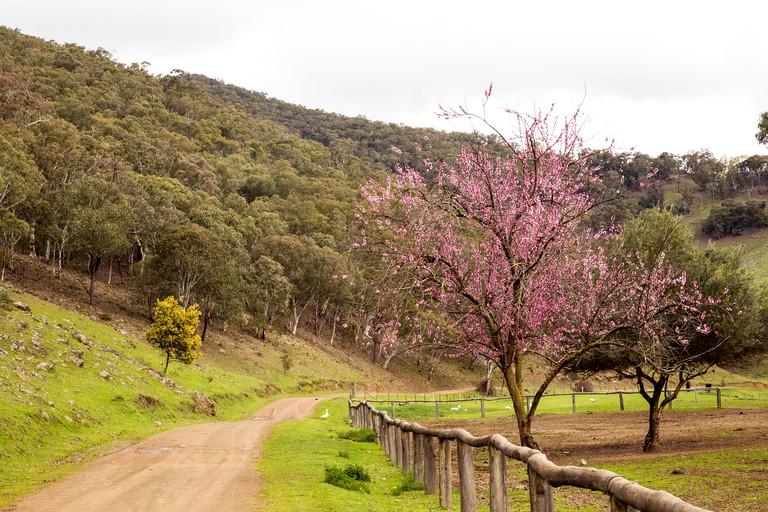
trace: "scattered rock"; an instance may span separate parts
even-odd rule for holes
[[[171,389],[175,388],[175,383],[172,379],[168,378],[162,378],[161,381],[165,386]]]
[[[107,346],[105,346],[104,349],[105,350],[111,353],[117,357],[119,360],[120,356],[120,352],[115,349],[111,347]]]
[[[49,415],[44,411],[43,410],[40,414],[40,418],[44,420],[48,420],[49,419]]]
[[[39,349],[40,347],[41,349],[42,345],[40,341],[36,339],[33,339],[31,342],[33,346],[34,346]]]
[[[194,408],[194,412],[199,413],[209,413],[212,417],[216,415],[215,405],[213,401],[205,395],[199,392],[195,392],[194,398],[195,404]]]
[[[147,395],[139,394],[135,399],[137,403],[144,407],[154,407],[160,405],[161,401],[158,399]]]
[[[226,355],[226,350],[222,348],[220,348],[219,351],[222,355]]]
[[[22,311],[29,312],[31,311],[29,306],[25,303],[20,301],[14,301],[13,304],[14,307]]]
[[[587,461],[585,459],[581,459],[581,462],[580,462],[582,466],[587,466]]]
[[[83,367],[84,365],[84,360],[78,357],[73,356],[68,359],[77,367]]]
[[[158,427],[162,426],[162,422],[158,420],[159,421],[155,421],[155,425]]]
[[[676,475],[681,475],[685,474],[685,471],[681,469],[673,469],[671,472],[671,474]]]
[[[73,336],[76,340],[85,345],[89,347],[91,346],[91,344],[87,338],[86,339],[85,335],[78,331],[73,332]]]
[[[20,352],[25,352],[24,340],[19,340],[11,343],[10,346],[11,351]]]
[[[36,369],[39,370],[51,371],[54,367],[54,364],[46,362],[41,362],[36,365]]]
[[[111,374],[107,371],[103,371],[99,373],[99,377],[100,376],[106,380],[110,381],[112,377]]]

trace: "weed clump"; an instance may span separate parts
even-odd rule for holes
[[[399,496],[408,491],[424,491],[424,484],[415,480],[412,472],[403,477],[403,479],[401,483],[393,489],[390,493],[393,496]]]
[[[364,482],[370,482],[371,478],[369,474],[361,465],[355,464],[350,464],[342,468],[331,466],[326,466],[324,482],[335,486],[341,488],[358,492],[369,494],[370,490]]]
[[[350,440],[356,442],[374,442],[375,438],[374,433],[372,429],[364,428],[358,429],[350,429],[338,434],[339,439],[345,439]]]
[[[13,304],[14,300],[10,293],[4,288],[0,288],[0,309],[7,311],[13,310]]]

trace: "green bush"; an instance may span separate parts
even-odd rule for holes
[[[9,311],[13,309],[13,305],[14,299],[6,289],[0,287],[0,309],[4,310]]]
[[[365,482],[370,482],[371,478],[367,471],[359,464],[351,464],[344,467],[344,473],[350,477],[358,481]]]
[[[359,429],[350,429],[346,431],[339,433],[338,437],[341,439],[345,439],[357,442],[374,442],[375,438],[373,430],[365,428]]]
[[[415,481],[413,474],[409,473],[403,477],[402,482],[389,493],[393,496],[399,496],[408,491],[424,491],[424,483]]]
[[[344,467],[343,469],[335,466],[326,466],[324,482],[340,488],[369,494],[370,490],[364,482],[370,482],[370,476],[361,465],[351,464]]]

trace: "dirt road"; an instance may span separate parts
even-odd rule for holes
[[[254,464],[262,443],[273,425],[278,421],[307,418],[318,403],[318,398],[284,398],[265,407],[246,420],[233,423],[214,423],[189,426],[165,432],[87,465],[80,472],[29,497],[11,509],[15,512],[75,511],[80,512],[131,512],[142,511],[191,512],[195,511],[242,512],[254,507],[257,485]]]

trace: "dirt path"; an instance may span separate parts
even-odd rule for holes
[[[233,423],[212,423],[185,427],[165,432],[89,464],[76,474],[33,495],[10,509],[15,512],[35,511],[120,512],[151,511],[176,512],[208,511],[225,512],[241,512],[254,507],[257,484],[254,463],[263,442],[272,427],[280,420],[300,419],[308,417],[319,402],[316,397],[282,399],[261,409],[246,420]]]

